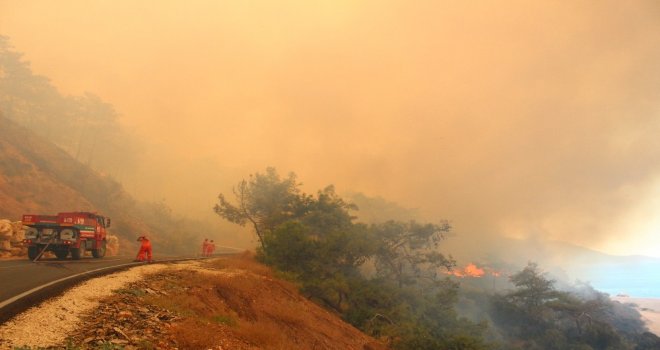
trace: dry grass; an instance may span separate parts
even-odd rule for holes
[[[221,343],[219,335],[222,335],[222,329],[217,325],[204,323],[192,318],[187,318],[173,327],[172,330],[175,335],[176,341],[180,348],[185,349],[206,349],[218,347]]]
[[[191,316],[211,320],[220,313],[231,310],[226,308],[226,304],[222,300],[218,298],[213,284],[218,280],[217,276],[205,274],[200,272],[183,270],[184,271],[169,272],[162,275],[161,277],[159,289],[163,290],[168,294],[162,295],[149,295],[145,297],[145,300],[158,306],[174,311],[183,316]]]
[[[255,253],[248,251],[246,251],[239,255],[211,261],[210,264],[213,267],[223,269],[232,269],[248,271],[255,274],[266,277],[273,277],[274,273],[271,268],[260,263],[255,260]]]
[[[260,349],[271,349],[275,350],[284,349],[291,349],[290,342],[285,333],[276,325],[271,323],[257,322],[254,323],[246,322],[234,330],[234,334],[240,338],[245,339],[249,339],[251,343]]]

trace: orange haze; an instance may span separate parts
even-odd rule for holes
[[[295,171],[309,192],[333,182],[340,191],[360,191],[421,209],[427,218],[450,218],[460,237],[501,235],[564,240],[615,253],[660,255],[654,195],[660,193],[660,20],[660,5],[655,1],[320,1],[18,1],[0,0],[0,34],[9,36],[16,50],[24,53],[36,73],[47,76],[65,94],[93,92],[114,105],[121,114],[121,123],[146,143],[140,168],[123,179],[128,189],[147,199],[165,198],[174,209],[197,215],[209,215],[216,196],[246,175],[272,164],[282,172]]]

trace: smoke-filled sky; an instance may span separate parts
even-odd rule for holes
[[[660,73],[660,5],[655,1],[240,1],[0,1],[0,34],[9,36],[16,50],[24,53],[35,72],[48,77],[65,94],[93,93],[116,106],[124,125],[146,142],[143,182],[126,185],[149,196],[168,198],[175,210],[188,193],[207,193],[210,202],[242,177],[271,165],[283,172],[295,171],[310,192],[332,182],[341,191],[361,191],[420,209],[429,216],[451,219],[459,236],[500,235],[564,240],[617,254],[643,254],[660,256]]]

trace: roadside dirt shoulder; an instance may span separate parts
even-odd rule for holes
[[[45,347],[62,343],[68,337],[76,332],[83,317],[89,312],[98,306],[101,299],[112,295],[114,291],[141,279],[147,274],[164,269],[166,265],[146,265],[133,268],[129,270],[90,280],[83,283],[69,290],[52,300],[44,302],[39,305],[24,312],[0,327],[0,349],[11,349],[22,346],[39,347]]]
[[[364,350],[386,348],[329,312],[301,296],[294,285],[275,278],[268,268],[253,261],[249,255],[164,266],[154,265],[144,266],[138,277],[106,289],[108,293],[96,296],[98,301],[78,312],[76,316],[52,319],[35,327],[34,320],[73,311],[66,303],[80,304],[77,294],[66,293],[62,297],[64,304],[41,306],[33,312],[45,311],[46,315],[23,316],[15,321],[10,332],[0,329],[2,349],[20,345],[40,346],[55,349],[73,348],[88,349],[331,349]],[[38,333],[18,330],[25,329],[39,329]],[[98,279],[102,285],[110,276]],[[53,323],[60,323],[55,327],[51,327]]]

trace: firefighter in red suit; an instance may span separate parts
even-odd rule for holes
[[[145,261],[145,257],[148,262],[152,262],[152,248],[151,243],[147,237],[145,236],[141,236],[136,240],[141,242],[141,244],[140,249],[136,258],[135,261],[141,261],[139,262]]]

